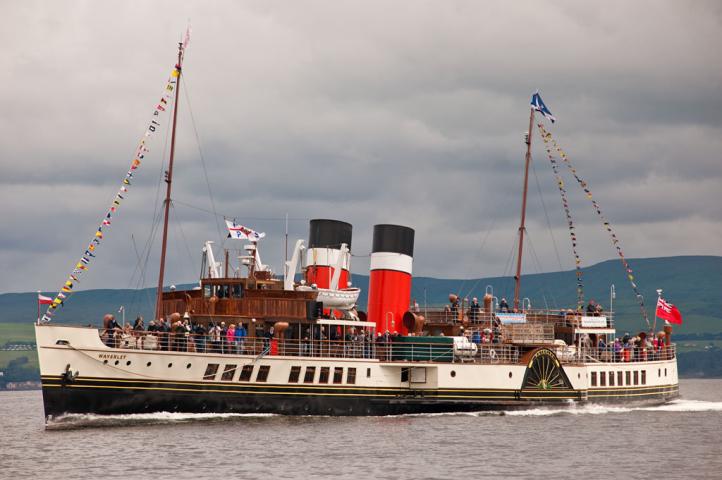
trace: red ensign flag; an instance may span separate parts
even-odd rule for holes
[[[656,316],[665,320],[671,323],[678,324],[682,324],[682,316],[679,310],[672,304],[667,302],[660,297],[657,304],[656,311]]]

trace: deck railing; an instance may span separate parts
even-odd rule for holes
[[[421,336],[417,342],[409,341],[408,337],[402,341],[366,340],[358,337],[352,340],[302,339],[282,339],[258,337],[244,337],[231,340],[217,335],[198,335],[189,333],[134,331],[128,332],[99,330],[100,338],[110,348],[176,352],[264,356],[286,356],[331,358],[377,359],[381,361],[394,361],[498,364],[503,363],[518,363],[523,350],[519,345],[500,343],[468,343],[454,344],[450,337],[447,343],[430,342]],[[670,360],[676,357],[676,346],[646,347],[628,347],[616,350],[611,346],[602,348],[561,345],[551,343],[546,346],[554,351],[561,363],[619,363]]]
[[[491,312],[470,310],[468,307],[456,309],[435,306],[422,308],[416,313],[423,315],[427,323],[438,324],[467,324],[484,326],[485,325],[493,325],[497,320],[496,314],[511,313],[506,311]],[[564,324],[575,327],[582,327],[582,316],[587,316],[587,313],[579,313],[567,310],[528,309],[520,312],[526,314],[528,323]],[[612,311],[602,311],[589,316],[606,317],[606,327],[614,328],[614,316]]]

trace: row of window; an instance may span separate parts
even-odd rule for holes
[[[647,375],[647,370],[643,370],[639,371],[616,371],[616,385],[619,386],[642,385],[646,385]],[[615,386],[615,372],[611,371],[607,372],[591,372],[590,382],[592,387],[601,386]],[[661,367],[658,371],[658,377],[662,378],[662,370]],[[667,368],[664,368],[664,376],[667,377]]]
[[[638,371],[616,371],[616,383],[615,380],[615,372],[612,371],[608,372],[591,372],[591,387],[602,386],[616,386],[614,385],[621,386],[641,385],[646,385],[647,370]]]
[[[315,381],[317,369],[319,372],[318,379],[318,383],[324,384],[329,382],[332,377],[334,384],[342,384],[344,376],[344,367],[333,367],[333,375],[331,378],[331,367],[320,367],[310,366],[305,369],[303,377],[303,383],[311,384]],[[238,380],[240,382],[248,382],[252,379],[255,366],[251,364],[247,364],[242,366]],[[221,375],[220,381],[233,381],[238,367],[234,364],[226,364]],[[255,379],[256,382],[266,382],[270,371],[270,365],[260,365],[257,371]],[[208,364],[203,377],[204,380],[215,380],[220,366],[219,364]],[[288,383],[300,383],[302,366],[292,366],[289,374]],[[350,367],[346,369],[346,384],[355,384],[356,380],[356,368]],[[370,368],[367,374],[370,375]]]
[[[331,367],[319,367],[319,372],[318,383],[329,383],[331,376]],[[302,366],[292,366],[289,375],[288,383],[297,383],[300,381]],[[314,383],[317,367],[310,366],[305,369],[303,377],[303,383]],[[333,384],[342,384],[343,382],[344,367],[333,367]],[[346,369],[346,384],[355,384],[356,380],[356,368],[350,367]]]

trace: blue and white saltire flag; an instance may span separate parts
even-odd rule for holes
[[[544,103],[538,91],[533,94],[531,101],[531,107],[535,110],[541,113],[544,117],[548,119],[553,123],[557,120],[552,114]]]

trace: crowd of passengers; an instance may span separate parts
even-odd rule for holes
[[[664,331],[651,338],[647,335],[643,333],[636,336],[631,336],[628,332],[621,338],[615,338],[613,342],[607,343],[600,337],[597,348],[591,351],[603,361],[623,362],[646,361],[651,361],[665,359],[671,354],[666,347]],[[583,348],[590,346],[590,342],[584,342]]]
[[[227,324],[223,321],[217,322],[210,321],[207,326],[202,323],[193,321],[187,312],[181,319],[180,314],[174,313],[168,319],[152,320],[147,327],[142,316],[137,317],[134,324],[119,325],[111,313],[104,317],[101,338],[104,344],[113,348],[121,348],[208,353],[249,354],[266,353],[311,356],[327,355],[372,358],[374,346],[384,347],[392,343],[398,335],[397,333],[379,333],[375,340],[370,332],[352,327],[344,331],[340,326],[307,326],[300,339],[292,339],[280,345],[274,335],[274,327],[257,326],[255,336],[251,337],[243,324]],[[251,323],[256,326],[254,318]]]

